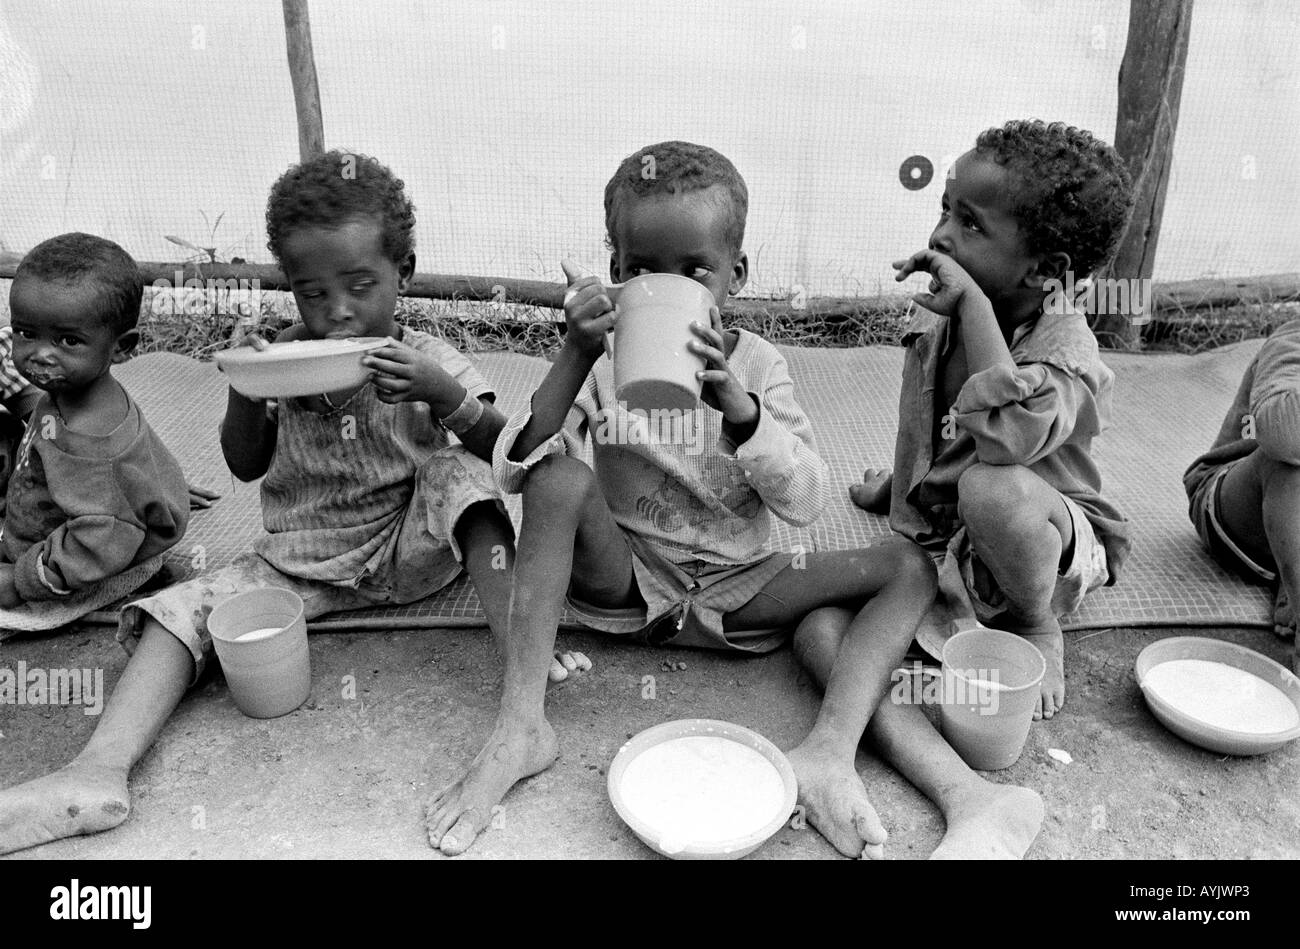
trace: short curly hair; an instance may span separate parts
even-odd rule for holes
[[[415,207],[405,194],[403,181],[395,176],[389,168],[371,156],[339,150],[332,151],[290,167],[272,186],[266,210],[267,246],[277,261],[281,263],[284,243],[288,234],[305,227],[336,228],[356,218],[370,216],[378,219],[381,225],[383,253],[398,265],[414,251]]]
[[[999,128],[988,128],[977,137],[975,151],[1005,167],[1014,179],[1012,213],[1022,227],[1030,253],[1062,251],[1069,255],[1072,269],[1080,276],[1092,275],[1110,260],[1122,236],[1133,209],[1132,181],[1122,159],[1112,147],[1087,131],[1058,122],[1035,120],[1011,120]]]
[[[742,248],[748,207],[748,194],[745,182],[730,160],[714,149],[682,141],[666,141],[641,148],[623,160],[605,188],[604,201],[608,246],[617,253],[616,233],[618,212],[628,193],[638,197],[654,194],[677,194],[706,189],[721,184],[727,190],[729,210],[726,238],[733,254],[738,256]]]
[[[143,278],[136,262],[120,245],[104,238],[80,232],[70,232],[48,239],[30,250],[22,259],[15,271],[14,280],[34,279],[70,283],[89,281],[97,284],[102,292],[98,298],[100,306],[99,317],[118,336],[136,327],[139,317],[143,292]]]

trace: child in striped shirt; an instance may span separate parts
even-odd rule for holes
[[[701,282],[715,298],[709,327],[696,324],[693,350],[703,358],[701,407],[685,415],[675,436],[618,438],[637,429],[614,397],[611,364],[602,354],[604,334],[614,326],[613,307],[600,282],[568,268],[567,340],[528,408],[511,418],[497,443],[493,464],[503,489],[523,494],[524,514],[511,610],[503,698],[494,732],[464,777],[445,792],[430,814],[430,840],[447,853],[460,853],[472,842],[503,795],[518,780],[548,768],[557,755],[557,741],[542,708],[548,667],[564,598],[586,625],[653,645],[702,646],[750,654],[772,651],[816,607],[839,603],[853,608],[817,722],[807,739],[789,753],[809,821],[844,854],[879,856],[886,836],[854,767],[857,745],[935,590],[934,570],[920,547],[898,538],[869,549],[792,555],[767,550],[771,513],[796,526],[816,520],[826,501],[827,467],[814,448],[810,422],[796,401],[785,361],[771,343],[749,332],[724,330],[718,309],[747,283],[748,261],[741,248],[748,199],[745,184],[730,162],[711,148],[666,141],[628,156],[605,189],[611,279],[618,283],[646,273],[673,273]],[[588,432],[593,440],[593,468],[575,458]]]
[[[513,530],[493,480],[489,459],[504,419],[494,407],[492,390],[465,357],[438,339],[397,325],[394,305],[415,272],[413,207],[390,169],[365,156],[332,152],[288,170],[272,189],[267,214],[269,245],[289,280],[303,320],[280,333],[279,340],[388,336],[397,340],[365,357],[373,377],[360,387],[270,404],[230,391],[220,439],[228,467],[245,482],[261,477],[265,535],[232,564],[132,603],[123,610],[118,637],[133,654],[95,732],[80,756],[62,770],[0,793],[0,853],[118,825],[129,813],[128,771],[152,742],[190,684],[196,681],[212,651],[205,618],[214,604],[234,594],[269,585],[293,590],[303,598],[306,618],[370,605],[413,602],[447,585],[464,569],[470,574],[494,633],[504,634],[513,558]]]

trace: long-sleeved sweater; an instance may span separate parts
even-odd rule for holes
[[[1292,465],[1300,465],[1300,319],[1281,326],[1266,340],[1245,373],[1212,447],[1193,462],[1182,477],[1189,497],[1220,466],[1262,449],[1272,459]]]
[[[601,356],[584,382],[564,428],[519,463],[506,457],[532,414],[527,408],[513,415],[495,444],[494,471],[503,492],[519,493],[529,469],[547,454],[579,455],[587,433],[593,438],[593,467],[606,502],[620,527],[643,538],[650,547],[674,564],[694,560],[723,565],[746,564],[764,555],[770,530],[769,512],[798,527],[819,517],[827,501],[828,467],[814,449],[811,422],[797,403],[785,360],[773,345],[743,329],[727,363],[742,386],[757,399],[759,414],[754,432],[743,444],[735,445],[724,435],[722,413],[703,405],[690,412],[647,416],[630,412],[616,401],[612,367],[607,357]]]
[[[1081,507],[1108,553],[1109,583],[1113,584],[1131,544],[1129,523],[1100,493],[1101,477],[1091,453],[1092,440],[1106,428],[1110,417],[1114,375],[1099,357],[1098,347],[1083,315],[1072,309],[1062,314],[1046,314],[1016,330],[1009,347],[1015,368],[993,367],[967,377],[952,408],[938,404],[942,391],[941,370],[951,349],[952,324],[947,318],[920,309],[903,338],[907,351],[901,395],[890,520],[892,529],[924,545],[946,542],[959,524],[956,513],[958,479],[973,463],[1025,466]],[[941,424],[950,412],[950,425]]]
[[[24,601],[47,600],[88,588],[174,546],[184,534],[189,518],[189,492],[182,470],[128,395],[128,415],[112,432],[100,435],[73,431],[60,421],[48,394],[33,409],[9,485],[0,553],[5,561],[14,564],[15,588]]]

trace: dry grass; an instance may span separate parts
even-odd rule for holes
[[[396,316],[401,324],[438,335],[466,352],[507,351],[543,356],[556,352],[563,340],[563,324],[559,313],[542,307],[472,301],[437,301],[418,299],[400,299]],[[251,328],[270,337],[298,317],[291,294],[264,291],[255,319],[246,319],[237,312],[220,312],[222,307],[203,312],[174,315],[152,305],[147,293],[140,322],[141,342],[138,352],[166,351],[206,359]],[[794,321],[774,312],[731,319],[730,326],[749,330],[774,342],[792,345],[842,348],[881,344],[897,344],[906,321],[907,299],[899,297],[899,303],[850,317],[812,318]]]
[[[1142,331],[1143,350],[1194,354],[1249,339],[1268,336],[1281,325],[1300,317],[1300,302],[1258,302],[1226,307],[1211,307],[1189,311],[1168,311],[1159,313]]]
[[[403,299],[398,302],[398,319],[403,325],[433,333],[466,352],[508,351],[543,356],[553,354],[563,342],[563,325],[557,312],[539,307],[471,301],[440,301]],[[270,337],[298,317],[291,294],[264,292],[254,320],[217,308],[186,314],[155,313],[147,293],[140,323],[141,341],[139,352],[167,351],[207,359],[251,327]],[[1142,331],[1143,350],[1194,353],[1268,334],[1287,321],[1300,317],[1300,303],[1253,303],[1224,308],[1159,313]],[[908,298],[899,296],[896,301],[847,317],[790,319],[785,309],[729,319],[731,327],[745,328],[773,342],[787,345],[835,348],[898,344],[907,321]]]

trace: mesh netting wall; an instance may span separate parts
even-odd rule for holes
[[[558,279],[563,255],[604,271],[602,189],[620,159],[643,144],[674,137],[708,143],[730,156],[750,184],[748,244],[755,288],[773,293],[802,285],[811,293],[874,293],[892,287],[890,261],[922,247],[937,216],[944,163],[969,147],[978,131],[1013,117],[1063,119],[1113,140],[1117,75],[1126,39],[1128,0],[753,3],[740,0],[631,0],[481,3],[312,0],[311,16],[327,143],[377,155],[403,176],[418,207],[420,270]],[[182,259],[165,233],[255,261],[267,261],[262,215],[267,187],[298,154],[281,7],[275,0],[7,1],[0,8],[0,244],[19,252],[51,234],[78,228],[111,236],[142,260]],[[1300,116],[1300,9],[1286,0],[1196,4],[1156,279],[1300,271],[1300,171],[1292,159]],[[910,156],[926,156],[935,168],[935,179],[921,189],[904,187],[899,169]]]

